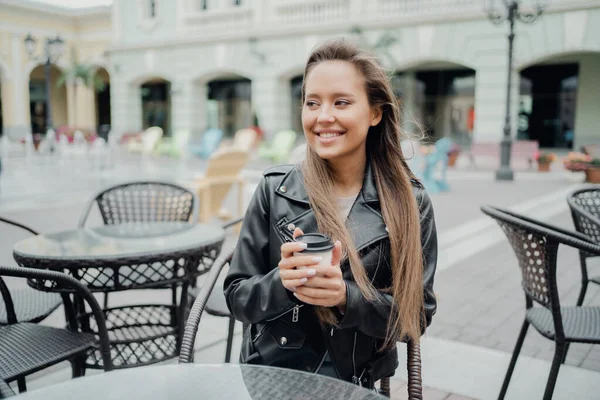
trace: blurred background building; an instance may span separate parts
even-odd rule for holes
[[[44,38],[59,35],[64,41],[65,52],[52,66],[51,81],[52,119],[55,126],[67,125],[97,129],[106,124],[117,134],[138,131],[153,125],[162,127],[167,136],[178,129],[190,129],[195,137],[211,127],[222,128],[226,135],[257,123],[267,134],[289,128],[300,132],[300,92],[304,62],[313,46],[327,38],[345,36],[356,40],[379,55],[388,69],[396,92],[404,108],[405,128],[417,130],[416,120],[433,140],[449,135],[457,143],[500,142],[504,122],[507,76],[507,25],[495,26],[487,19],[486,6],[493,0],[115,0],[111,6],[71,10],[27,0],[0,0],[0,26],[1,128],[3,132],[30,130],[44,133],[45,96],[43,67],[29,57],[24,39],[30,33],[42,47]],[[600,121],[600,0],[551,0],[541,18],[533,24],[517,24],[512,95],[513,138],[538,140],[541,148],[574,148],[598,141]],[[77,62],[91,68],[105,85],[77,84],[75,79],[60,87],[54,83]],[[523,0],[521,6],[526,9],[540,2]]]

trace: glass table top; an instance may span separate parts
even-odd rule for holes
[[[193,224],[182,222],[154,222],[150,223],[135,223],[87,228],[80,228],[72,230],[45,234],[31,237],[14,244],[13,253],[22,257],[46,259],[104,259],[117,258],[140,255],[149,255],[188,250],[216,243],[224,238],[225,234],[224,230],[218,224]]]

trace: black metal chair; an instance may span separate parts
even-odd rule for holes
[[[202,314],[206,308],[213,289],[224,266],[230,263],[234,252],[234,246],[228,250],[222,252],[212,266],[203,285],[191,308],[184,332],[179,359],[179,363],[193,363],[194,359],[194,344]],[[422,387],[421,366],[420,345],[412,342],[408,342],[407,366],[408,370],[408,388],[409,400],[423,400]],[[380,394],[390,398],[390,378],[387,377],[380,380]],[[223,292],[220,289],[216,292]]]
[[[584,234],[596,243],[600,243],[600,187],[587,187],[575,191],[569,194],[567,198],[567,202],[570,208],[574,225],[577,231]],[[579,252],[582,277],[582,284],[577,302],[578,306],[583,304],[589,282],[600,284],[600,275],[590,277],[588,273],[587,258],[598,257],[598,254],[593,254],[580,250]]]
[[[8,318],[8,325],[0,327],[0,380],[8,382],[17,381],[20,393],[26,391],[25,377],[33,373],[63,361],[71,361],[73,377],[82,376],[84,369],[83,367],[87,353],[99,349],[104,363],[104,370],[109,371],[113,369],[110,351],[108,334],[103,313],[95,298],[89,290],[77,280],[63,273],[52,271],[18,267],[10,267],[0,266],[0,293],[4,301]],[[76,316],[72,313],[72,308],[66,306],[69,329],[55,328],[27,322],[18,322],[10,292],[1,276],[6,276],[40,280],[71,288],[89,305],[96,321],[98,338],[90,333],[82,333],[77,330]]]
[[[155,181],[135,181],[121,184],[104,189],[90,201],[86,210],[80,219],[79,226],[83,227],[94,204],[97,204],[102,218],[105,225],[139,222],[171,222],[175,221],[186,222],[196,222],[198,218],[199,203],[195,193],[174,183]]]
[[[525,293],[526,314],[498,399],[504,399],[522,345],[530,324],[543,336],[555,342],[555,351],[543,399],[551,399],[561,363],[564,361],[568,344],[574,342],[600,344],[600,307],[584,307],[580,306],[560,307],[556,276],[558,247],[562,244],[593,254],[600,255],[600,246],[581,233],[566,230],[528,218],[518,214],[489,206],[482,206],[481,211],[496,220],[506,235],[516,255],[522,275],[522,286]],[[534,308],[534,302],[542,306]]]
[[[17,320],[21,322],[25,322],[38,323],[46,318],[62,304],[62,300],[59,294],[43,292],[26,286],[24,287],[10,290],[11,295]],[[25,230],[34,235],[38,235],[38,232],[23,224],[1,217],[0,222]],[[2,299],[0,297],[0,325],[8,325],[8,316]]]
[[[5,399],[14,396],[15,394],[11,387],[3,380],[0,379],[0,399]]]
[[[195,193],[183,187],[170,182],[150,181],[137,181],[124,183],[104,189],[92,198],[79,222],[79,227],[84,227],[93,206],[97,204],[102,218],[105,225],[111,225],[127,223],[150,222],[187,222],[196,223],[198,219],[199,207],[199,201]],[[176,304],[176,295],[177,285],[172,285],[172,293],[173,304]],[[104,298],[104,308],[108,308],[108,292]]]
[[[228,326],[228,331],[225,356],[225,363],[229,363],[231,359],[231,355],[234,332],[235,324],[235,319],[231,314],[227,306],[225,297],[222,290],[215,290],[211,291],[204,310],[210,315],[221,317],[225,317],[229,319]],[[243,217],[228,222],[223,225],[223,229],[227,229],[232,227],[243,221]],[[195,299],[195,291],[190,290],[189,299],[188,304],[191,306]]]

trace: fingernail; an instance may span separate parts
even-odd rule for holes
[[[307,248],[307,243],[303,242],[298,242],[300,248],[305,249]]]
[[[301,278],[300,281],[301,282],[303,283],[307,281],[308,280],[305,276],[304,278]]]
[[[314,269],[308,269],[307,271],[307,275],[312,276],[316,275],[316,270]]]
[[[315,256],[317,257],[313,257],[312,260],[312,261],[317,263],[321,261],[322,261],[323,258],[320,256]]]

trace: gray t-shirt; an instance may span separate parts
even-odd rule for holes
[[[354,203],[357,197],[357,195],[353,196],[347,197],[337,197],[338,208],[344,220],[347,218]],[[336,371],[328,352],[326,352],[321,366],[317,372],[319,374],[336,378],[339,378]]]

